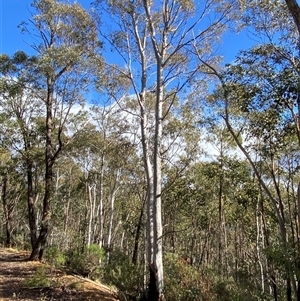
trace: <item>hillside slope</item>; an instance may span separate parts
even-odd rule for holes
[[[26,252],[21,252],[11,249],[6,249],[0,248],[0,301],[13,301],[17,300],[28,301],[36,301],[40,300],[47,301],[82,301],[118,301],[117,293],[108,287],[99,283],[74,275],[69,275],[65,272],[51,269],[49,266],[39,262],[31,262],[27,261],[28,255]],[[46,283],[41,285],[43,281]]]

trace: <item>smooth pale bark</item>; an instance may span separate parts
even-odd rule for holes
[[[97,193],[96,184],[94,184],[92,188],[92,192],[93,208],[93,218],[94,220],[92,224],[92,239],[93,243],[96,242],[97,242],[98,235],[97,234],[98,221],[99,203],[97,206]]]
[[[150,135],[149,131],[148,116],[146,105],[147,72],[146,46],[147,36],[141,36],[138,29],[137,22],[133,17],[133,27],[141,62],[140,92],[141,93],[137,93],[137,97],[140,110],[140,120],[141,138],[143,154],[144,166],[146,176],[147,190],[147,224],[146,228],[147,246],[147,259],[150,276],[149,277],[148,296],[149,300],[157,300],[156,277],[155,251],[156,249],[155,233],[156,231],[155,226],[156,222],[155,205],[154,178],[154,171],[153,162],[151,162]],[[132,80],[134,84],[134,79],[132,76]],[[138,91],[137,87],[135,91]]]
[[[129,80],[139,106],[139,115],[144,164],[147,186],[147,247],[149,275],[148,299],[154,301],[164,300],[163,261],[162,251],[163,241],[162,208],[162,141],[164,129],[163,124],[173,106],[174,102],[178,100],[180,92],[184,93],[184,87],[192,82],[196,74],[201,68],[198,64],[194,64],[194,54],[192,45],[195,40],[204,47],[211,37],[219,34],[226,20],[225,13],[215,14],[212,21],[203,31],[199,24],[202,18],[207,25],[207,15],[217,3],[209,1],[201,6],[202,11],[196,15],[192,1],[150,1],[146,0],[140,1],[111,1],[107,4],[99,0],[98,2],[101,8],[114,16],[113,20],[116,24],[117,31],[107,38],[116,51],[125,62],[125,70],[121,67],[111,66]]]
[[[258,202],[257,202],[255,218],[256,218],[256,253],[259,266],[260,270],[261,278],[261,293],[264,294],[265,292],[265,274],[263,264],[261,258],[261,243],[260,238],[263,237],[263,233],[261,231],[261,226],[262,220],[261,222],[260,207],[260,200],[258,197]]]
[[[99,215],[100,224],[99,227],[99,232],[98,243],[99,247],[102,247],[103,245],[103,233],[104,225],[103,208],[103,200],[101,196],[100,195],[99,206],[99,211],[98,209]]]
[[[161,157],[162,149],[163,117],[164,90],[165,88],[163,76],[163,64],[165,60],[165,56],[167,47],[167,35],[163,35],[162,40],[162,44],[159,49],[159,43],[156,39],[156,35],[150,11],[150,5],[148,1],[143,1],[148,23],[150,30],[150,35],[153,49],[155,54],[156,62],[156,89],[155,112],[155,132],[154,139],[153,162],[153,186],[154,202],[153,219],[154,241],[153,252],[154,250],[153,259],[153,265],[151,261],[150,279],[149,300],[163,300],[164,298],[163,292],[164,288],[163,269],[163,251],[162,247],[163,245],[162,236],[163,232],[162,225],[162,204],[161,200],[162,186],[161,178],[162,180],[162,164]]]
[[[148,120],[146,111],[144,106],[145,102],[145,89],[139,96],[140,109],[141,119],[141,131],[143,152],[144,164],[146,174],[147,188],[147,250],[147,258],[148,266],[150,274],[149,280],[148,295],[149,300],[154,299],[152,300],[157,300],[156,280],[155,253],[155,208],[154,185],[154,177],[153,170],[150,158],[149,141],[150,137],[148,129]],[[145,56],[144,50],[142,53],[143,57]]]
[[[163,125],[162,127],[163,117],[163,106],[164,96],[163,91],[164,87],[162,83],[162,62],[159,62],[158,66],[157,83],[158,81],[157,88],[156,103],[155,126],[154,151],[154,195],[155,209],[154,226],[155,230],[154,234],[155,248],[156,246],[155,255],[155,267],[157,275],[156,278],[156,288],[158,292],[159,296],[159,300],[163,300],[163,291],[164,287],[163,278],[163,254],[162,245],[163,247],[162,236],[163,233],[162,228],[162,206],[161,195],[162,189],[161,185],[162,171],[161,152],[162,142],[162,133]]]
[[[92,188],[91,186],[87,184],[87,188],[88,192],[87,191],[88,197],[88,203],[89,211],[88,209],[89,214],[88,225],[88,233],[87,242],[87,246],[90,246],[92,242],[92,223],[94,219],[94,208],[95,208],[93,200],[92,192]]]
[[[113,222],[114,220],[115,202],[116,194],[120,186],[118,186],[118,184],[120,176],[120,169],[118,169],[115,177],[113,186],[110,193],[110,215],[108,228],[107,247],[108,251],[107,252],[107,262],[109,262],[111,245],[112,241]]]
[[[101,249],[103,245],[103,234],[104,226],[103,207],[103,194],[104,176],[104,154],[102,154],[101,157],[100,180],[99,178],[99,198],[98,213],[99,227],[98,244]]]

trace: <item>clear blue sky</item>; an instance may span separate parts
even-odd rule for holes
[[[33,51],[26,43],[26,38],[28,39],[25,34],[21,34],[18,25],[23,21],[27,21],[31,16],[30,12],[31,8],[30,6],[31,0],[0,0],[0,16],[1,20],[0,27],[1,34],[0,41],[0,49],[1,53],[5,53],[10,55],[19,50],[23,50],[26,52]]]
[[[30,42],[30,37],[26,34],[21,34],[20,30],[17,26],[23,21],[27,21],[30,19],[32,10],[31,5],[31,0],[0,0],[0,52],[10,55],[19,50],[22,50],[33,55],[33,50],[26,42]],[[249,48],[254,43],[245,33],[238,35],[229,32],[224,38],[224,42],[219,51],[221,53],[225,56],[225,62],[229,62],[233,60],[238,50]],[[92,0],[78,0],[84,7],[88,8]]]

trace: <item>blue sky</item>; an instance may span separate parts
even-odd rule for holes
[[[31,18],[31,14],[33,10],[31,6],[32,0],[0,0],[0,34],[1,32],[0,41],[0,52],[10,55],[19,50],[22,50],[33,54],[33,50],[28,44],[30,37],[26,34],[22,34],[18,25],[23,21],[27,22]],[[89,7],[91,1],[87,0],[78,0],[84,7]]]
[[[22,50],[28,53],[34,54],[32,49],[28,44],[30,37],[26,34],[22,34],[18,25],[23,21],[27,21],[30,19],[32,10],[31,5],[32,0],[0,0],[0,52],[10,55],[19,50]],[[239,35],[232,33],[226,34],[223,40],[223,43],[220,47],[219,52],[225,56],[224,62],[231,62],[239,50],[248,48],[255,43],[251,40],[245,32]],[[88,8],[92,0],[79,0],[77,1],[87,8]]]
[[[1,53],[5,53],[10,55],[19,50],[24,50],[25,52],[32,51],[29,46],[25,42],[27,38],[25,34],[21,34],[18,25],[23,21],[27,21],[30,17],[30,0],[0,0],[0,21],[1,19],[0,28],[1,33],[0,42],[0,49]]]

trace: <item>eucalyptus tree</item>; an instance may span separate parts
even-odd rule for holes
[[[122,210],[122,201],[127,199],[121,195],[127,195],[127,198],[131,198],[134,193],[128,189],[131,175],[134,175],[136,171],[140,169],[140,165],[131,163],[137,161],[137,157],[132,137],[131,126],[127,119],[124,117],[124,113],[116,104],[109,106],[96,106],[91,108],[89,112],[89,121],[85,129],[80,132],[68,147],[68,154],[82,172],[80,180],[85,188],[85,192],[83,197],[86,202],[85,207],[86,216],[85,218],[86,228],[84,236],[84,244],[96,243],[108,251],[107,256],[108,261],[110,251],[114,249],[115,239],[122,226],[127,227],[126,222],[128,218],[122,221],[122,216],[127,216],[129,212],[124,213],[127,209],[126,205]],[[131,212],[133,216],[136,214]]]
[[[45,188],[43,202],[43,214],[38,238],[31,254],[30,259],[42,258],[44,248],[47,238],[51,213],[50,205],[53,180],[53,166],[62,150],[68,142],[68,138],[64,134],[67,125],[69,113],[74,104],[82,102],[84,94],[89,84],[90,60],[91,54],[95,55],[95,51],[99,48],[100,44],[98,40],[95,26],[89,14],[78,4],[70,4],[54,0],[37,0],[32,3],[34,11],[31,22],[31,27],[24,23],[24,30],[33,35],[36,42],[31,45],[37,53],[36,71],[39,75],[37,96],[43,103],[45,107],[45,134],[46,138],[45,149]]]
[[[231,13],[232,5],[228,2],[222,7],[222,3],[218,1],[209,1],[199,4],[192,1],[138,1],[96,1],[99,6],[99,12],[104,12],[112,18],[110,33],[102,32],[111,48],[121,61],[122,67],[114,62],[111,68],[119,73],[129,81],[131,87],[130,91],[139,107],[139,120],[144,164],[147,182],[147,228],[149,279],[149,287],[148,298],[152,300],[163,300],[163,266],[162,255],[163,245],[162,240],[163,236],[161,195],[162,191],[162,138],[165,120],[177,97],[184,99],[190,83],[195,79],[195,75],[201,67],[195,60],[191,45],[196,43],[201,49],[203,58],[208,59],[214,44],[222,31],[224,31],[227,16]]]
[[[12,247],[15,241],[15,237],[13,236],[13,232],[19,231],[18,226],[20,226],[17,221],[19,220],[23,221],[22,217],[17,215],[18,206],[21,210],[25,209],[19,205],[24,197],[24,192],[25,184],[23,175],[18,168],[19,161],[18,158],[11,158],[11,154],[10,150],[4,147],[1,147],[0,152],[0,176],[1,200],[3,212],[3,223],[5,226],[5,239],[4,239],[6,247]]]
[[[217,160],[219,168],[218,201],[218,224],[219,231],[218,254],[219,272],[222,276],[222,270],[223,256],[226,260],[227,245],[226,228],[226,213],[224,209],[226,200],[225,192],[227,187],[226,164],[227,159],[231,154],[235,152],[236,145],[230,134],[227,129],[225,124],[217,125],[219,124],[212,124],[205,128],[208,132],[207,140],[211,148],[215,149],[214,150],[211,155],[211,156]],[[224,256],[221,254],[224,253]]]
[[[284,193],[283,180],[283,171],[286,171],[286,157],[283,150],[289,144],[295,145],[295,138],[299,141],[299,59],[299,38],[297,19],[298,4],[294,1],[256,2],[240,2],[243,15],[243,20],[260,44],[240,54],[234,64],[226,66],[222,73],[207,63],[208,72],[215,75],[219,80],[220,88],[213,99],[221,100],[215,108],[215,114],[224,119],[227,127],[238,146],[249,162],[261,186],[263,194],[272,204],[278,222],[281,243],[287,250],[290,239],[290,230],[294,228],[289,222],[286,211],[290,203],[290,198]],[[287,260],[284,264],[284,278],[286,282],[286,294],[287,300],[292,300],[292,291],[299,299],[299,280],[295,279],[295,270],[289,268],[291,263]],[[274,300],[278,299],[279,278],[276,282],[271,266],[268,277],[272,278]],[[299,224],[299,210],[295,221]],[[264,216],[263,208],[260,204],[261,215]],[[263,165],[265,161],[269,162],[268,166]],[[271,241],[268,237],[265,241]],[[296,242],[299,246],[299,238]],[[293,247],[293,253],[297,248]],[[295,186],[292,191],[295,193]]]
[[[211,286],[210,293],[214,291],[216,299],[210,297],[211,300],[230,299],[236,293],[241,300],[246,299],[247,290],[252,299],[261,295],[261,284],[258,279],[259,271],[257,267],[257,253],[255,249],[255,238],[256,204],[259,193],[258,184],[254,181],[251,169],[247,161],[241,159],[235,155],[223,154],[222,170],[220,170],[220,162],[217,158],[211,161],[202,161],[194,162],[184,169],[171,189],[164,192],[164,196],[165,242],[164,246],[167,258],[177,258],[177,264],[183,267],[177,271],[179,280],[184,266],[192,267],[188,277],[192,277],[192,271],[198,274],[198,282],[192,285],[196,300],[197,290],[202,291],[203,286]],[[220,188],[222,189],[222,202],[221,229],[219,224]],[[177,174],[176,168],[171,168],[167,174],[167,181],[173,181],[173,173]],[[176,291],[184,290],[188,282],[177,285]],[[177,300],[186,300],[187,296],[181,295]],[[169,274],[165,285],[170,286]],[[176,277],[176,272],[171,273],[172,277]],[[264,257],[260,260],[264,264]]]
[[[297,144],[297,122],[295,110],[297,99],[297,77],[291,61],[283,58],[282,53],[287,49],[274,48],[274,45],[266,45],[258,46],[247,52],[242,52],[233,65],[227,67],[223,74],[218,73],[214,68],[210,70],[220,78],[222,86],[210,100],[216,105],[215,111],[225,122],[228,129],[239,148],[250,164],[262,190],[263,199],[268,199],[273,208],[273,216],[276,216],[281,246],[288,252],[294,252],[293,256],[274,263],[276,269],[285,270],[281,275],[286,282],[286,294],[287,300],[293,300],[292,294],[299,297],[297,281],[298,281],[296,269],[291,267],[296,266],[297,250],[298,238],[293,234],[293,230],[298,222],[298,217],[289,216],[290,199],[285,192],[287,174],[292,173],[295,177],[297,173],[295,166],[287,163],[286,148],[295,148]],[[280,279],[276,279],[273,286],[273,296],[276,301],[281,290]],[[259,204],[259,209],[263,215],[263,205]],[[292,188],[293,194],[298,189]],[[269,277],[274,278],[270,271]],[[293,207],[298,207],[294,202]],[[291,241],[293,246],[291,250]],[[295,197],[291,198],[295,201]]]
[[[29,56],[20,50],[11,57],[3,54],[0,59],[0,72],[1,76],[0,80],[1,84],[0,93],[1,114],[2,118],[1,143],[10,151],[13,158],[23,161],[24,171],[26,175],[27,187],[27,195],[28,217],[30,233],[31,246],[35,246],[37,235],[37,225],[36,206],[38,203],[39,194],[38,192],[39,188],[33,183],[39,183],[37,177],[39,177],[37,170],[41,167],[41,153],[44,146],[44,140],[45,136],[41,125],[42,119],[43,105],[39,100],[35,92],[37,79],[37,75],[35,72],[35,66],[37,62],[37,58],[33,56]]]

